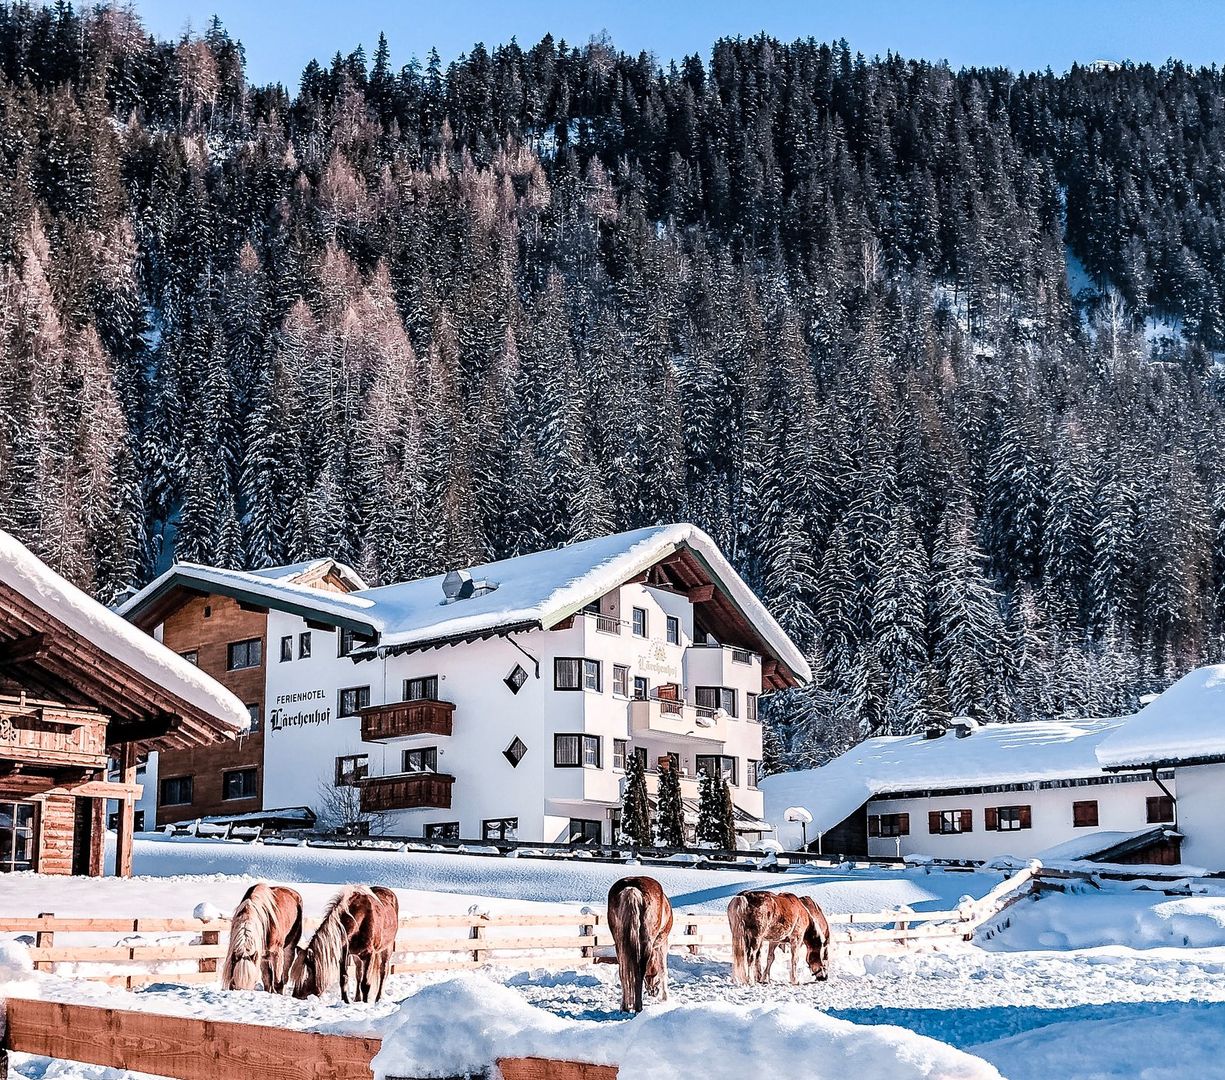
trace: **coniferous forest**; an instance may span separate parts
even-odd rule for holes
[[[382,583],[656,522],[691,519],[711,533],[812,659],[816,682],[769,703],[769,768],[815,764],[866,735],[918,731],[933,719],[967,714],[994,721],[1121,713],[1190,667],[1225,652],[1225,314],[1225,73],[1173,63],[1023,74],[855,54],[845,42],[725,40],[676,64],[621,53],[607,40],[477,46],[451,64],[356,50],[308,65],[294,89],[247,83],[242,48],[219,23],[176,41],[153,40],[128,8],[0,5],[0,525],[106,602],[177,558],[251,568],[333,554]]]

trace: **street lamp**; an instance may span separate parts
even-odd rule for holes
[[[807,851],[807,825],[813,821],[812,814],[805,808],[801,806],[791,806],[784,811],[784,819],[790,823],[800,823],[802,831],[802,848]]]

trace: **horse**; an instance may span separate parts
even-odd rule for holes
[[[391,890],[380,887],[347,886],[332,899],[308,945],[296,951],[290,974],[295,999],[324,994],[339,982],[343,1002],[348,1003],[349,960],[355,963],[357,977],[356,1000],[369,1003],[372,987],[371,972],[379,976],[374,1001],[380,1000],[399,926],[398,900]]]
[[[667,1001],[667,959],[668,939],[673,923],[672,908],[659,883],[651,877],[633,876],[620,879],[610,889],[608,900],[608,923],[615,943],[622,996],[622,1011],[642,1012],[644,980],[648,991]]]
[[[805,948],[808,967],[815,980],[824,982],[828,977],[829,929],[828,922],[818,906],[809,897],[802,898],[790,893],[774,893],[766,891],[745,891],[732,898],[727,908],[733,943],[733,981],[741,985],[768,982],[776,950],[784,946],[790,949],[790,976],[792,984],[797,984],[797,968],[801,943]],[[768,946],[768,952],[763,965],[763,952]]]
[[[296,890],[282,886],[271,886],[261,882],[248,889],[232,915],[228,947],[222,971],[222,985],[224,990],[254,990],[258,981],[266,992],[283,993],[288,975],[290,958],[296,952],[302,931],[302,898]]]

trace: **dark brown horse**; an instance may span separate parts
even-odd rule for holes
[[[290,961],[296,950],[302,933],[302,901],[299,892],[283,886],[270,886],[261,882],[252,886],[242,898],[231,919],[228,949],[222,969],[222,988],[228,990],[254,990],[258,981],[266,992],[283,993],[288,976]]]
[[[325,993],[339,982],[343,1002],[348,1003],[349,961],[353,961],[356,971],[356,1001],[369,1002],[374,988],[374,1001],[380,1000],[399,926],[398,900],[391,890],[379,887],[350,886],[343,889],[330,903],[314,935],[306,947],[297,951],[290,974],[294,997],[299,999]],[[377,978],[377,988],[373,987],[372,975]]]
[[[768,982],[776,950],[784,946],[790,949],[790,976],[792,984],[796,983],[800,946],[804,945],[809,970],[817,981],[828,979],[829,929],[828,922],[818,906],[809,898],[787,893],[774,893],[766,891],[747,891],[734,896],[727,909],[733,944],[733,981],[740,984]]]
[[[619,879],[610,890],[608,900],[608,922],[616,947],[622,995],[622,1011],[642,1012],[644,981],[649,991],[667,1001],[667,958],[668,940],[673,924],[672,908],[659,883],[650,877],[636,876]]]

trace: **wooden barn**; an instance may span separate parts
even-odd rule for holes
[[[245,705],[214,680],[57,575],[10,535],[0,531],[0,872],[30,870],[46,873],[100,875],[103,871],[106,801],[120,800],[115,873],[131,874],[133,806],[140,793],[136,777],[137,756],[149,750],[185,749],[239,736],[249,723]],[[111,760],[119,765],[118,779],[107,779]]]

